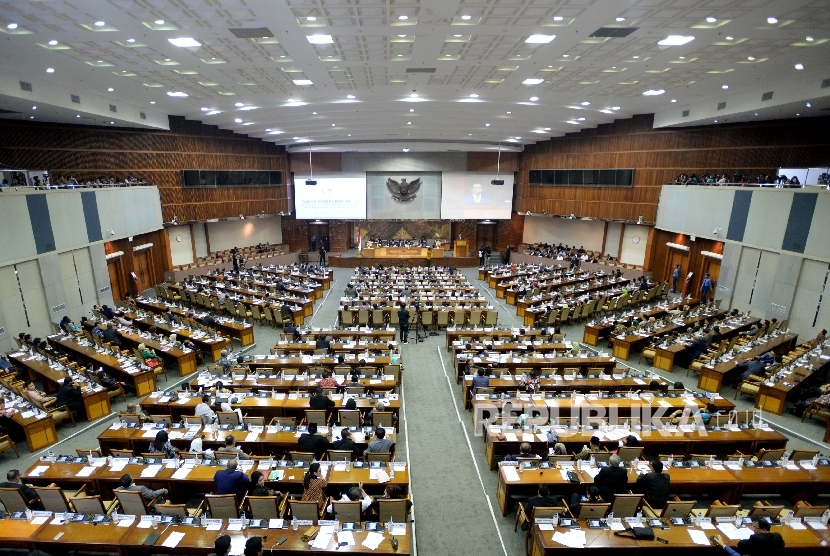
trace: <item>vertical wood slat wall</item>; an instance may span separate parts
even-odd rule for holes
[[[287,157],[284,147],[179,117],[170,116],[170,131],[127,128],[114,128],[0,120],[0,134],[4,138],[0,150],[0,162],[13,167],[36,170],[48,170],[54,175],[73,176],[80,181],[101,176],[139,177],[159,186],[164,220],[169,222],[175,215],[181,221],[228,217],[241,214],[252,215],[265,211],[268,215],[288,210],[286,181],[288,177]],[[275,187],[183,188],[182,169],[278,170],[283,172],[283,185]]]

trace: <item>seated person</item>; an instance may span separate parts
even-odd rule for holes
[[[149,502],[155,500],[155,503],[164,503],[166,494],[168,493],[167,489],[162,489],[154,490],[147,487],[135,484],[131,475],[129,474],[124,474],[120,479],[120,483],[119,488],[121,489],[140,492],[142,497]]]
[[[693,425],[699,417],[704,426],[708,426],[709,423],[713,414],[719,414],[717,407],[714,403],[708,402],[705,408],[699,408],[691,415],[692,423]],[[678,409],[670,415],[672,425],[679,425],[683,420],[684,409]]]
[[[627,493],[628,487],[628,477],[626,469],[621,465],[622,461],[618,455],[614,454],[609,459],[608,466],[601,468],[599,472],[594,479],[594,484],[599,490],[600,495],[604,500],[609,501],[617,494]]]
[[[351,486],[342,493],[339,501],[361,501],[361,512],[365,512],[370,508],[373,501],[371,497],[364,492],[363,488],[363,484],[362,482],[355,486]],[[336,519],[337,517],[334,513],[332,504],[329,504],[325,510],[330,514],[334,514]]]
[[[175,458],[178,456],[179,450],[171,445],[169,441],[169,436],[166,430],[160,430],[156,435],[154,441],[149,445],[149,453],[158,453],[164,458]]]
[[[370,452],[379,453],[377,452],[383,453],[392,451],[393,444],[390,438],[386,438],[386,431],[381,427],[377,427],[375,431],[376,440],[369,442],[366,450],[364,450],[364,456]]]
[[[635,485],[631,491],[635,493],[642,493],[646,502],[658,513],[665,505],[668,500],[670,492],[670,477],[667,473],[663,473],[663,465],[661,461],[655,460],[651,465],[653,471],[639,475]]]
[[[401,486],[394,484],[388,484],[385,488],[382,498],[387,499],[402,499],[407,498]],[[370,507],[377,512],[379,505],[378,501],[374,500]],[[406,508],[407,513],[409,513],[412,507],[412,501],[407,499]]]
[[[228,435],[225,437],[224,446],[219,450],[225,452],[234,452],[237,459],[242,460],[246,460],[251,458],[242,450],[242,448],[236,445],[235,437],[232,435]]]
[[[302,433],[298,441],[298,450],[301,452],[313,453],[316,460],[320,460],[329,448],[330,444],[326,437],[317,434],[318,430],[318,423],[309,423],[307,432]]]
[[[519,448],[520,450],[518,454],[511,454],[505,457],[505,461],[517,461],[518,458],[539,458],[541,457],[531,452],[532,445],[528,442],[522,442]]]
[[[717,545],[723,548],[727,554],[731,556],[750,555],[769,555],[783,552],[785,545],[783,538],[779,533],[774,533],[770,532],[771,523],[764,519],[759,519],[755,528],[755,533],[747,539],[740,540],[737,545],[736,550],[729,547],[720,535],[713,536],[712,539]]]
[[[318,386],[314,389],[314,394],[309,399],[309,408],[313,410],[329,410],[334,407],[335,403],[328,396],[323,393],[323,389]]]
[[[31,485],[27,485],[22,482],[19,470],[13,469],[7,472],[7,482],[0,482],[0,488],[14,488],[19,489],[26,500],[30,509],[38,511],[43,511],[44,507],[37,494],[34,490]]]
[[[367,418],[369,421],[373,421],[373,416],[375,411],[382,412],[386,412],[387,410],[386,403],[382,400],[378,400],[378,401],[374,409],[373,409],[367,414]],[[397,423],[398,417],[394,413],[392,416],[392,421]]]
[[[117,391],[120,387],[119,383],[102,369],[95,374],[100,384],[109,391]]]
[[[334,439],[336,440],[330,444],[330,449],[344,451],[348,450],[352,452],[351,459],[355,459],[360,456],[360,451],[353,439],[350,431],[346,428],[343,428],[340,439]]]
[[[27,381],[25,394],[32,402],[44,406],[53,402],[55,402],[56,398],[52,396],[48,396],[43,392],[37,389],[32,381]]]
[[[589,442],[589,446],[583,448],[583,450],[577,454],[576,453],[575,459],[582,460],[589,460],[592,453],[600,452],[604,451],[601,447],[601,443],[600,439],[596,436],[592,436]]]
[[[569,507],[572,517],[578,516],[581,503],[585,502],[588,503],[601,503],[604,501],[600,495],[599,490],[595,485],[590,485],[587,490],[587,496],[583,496],[578,492],[572,494],[569,503]]]
[[[560,497],[555,495],[550,494],[550,487],[546,484],[540,484],[538,487],[536,496],[531,496],[524,505],[525,514],[530,520],[534,507],[557,507],[562,506],[562,501]],[[524,531],[528,530],[530,526],[530,522],[526,521],[521,528]]]

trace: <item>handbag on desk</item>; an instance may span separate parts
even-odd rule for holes
[[[655,535],[653,529],[650,527],[632,527],[623,531],[615,531],[615,536],[628,537],[640,540],[655,540]]]

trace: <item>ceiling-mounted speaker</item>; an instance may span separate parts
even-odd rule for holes
[[[494,179],[492,180],[491,181],[491,185],[497,185],[499,186],[504,185],[505,181],[506,180],[498,179]]]
[[[307,185],[313,186],[317,185],[317,180],[315,180],[309,179],[305,181],[306,186]]]

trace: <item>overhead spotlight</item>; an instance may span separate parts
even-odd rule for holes
[[[407,147],[406,147],[401,150],[404,152],[408,152],[411,150]]]

